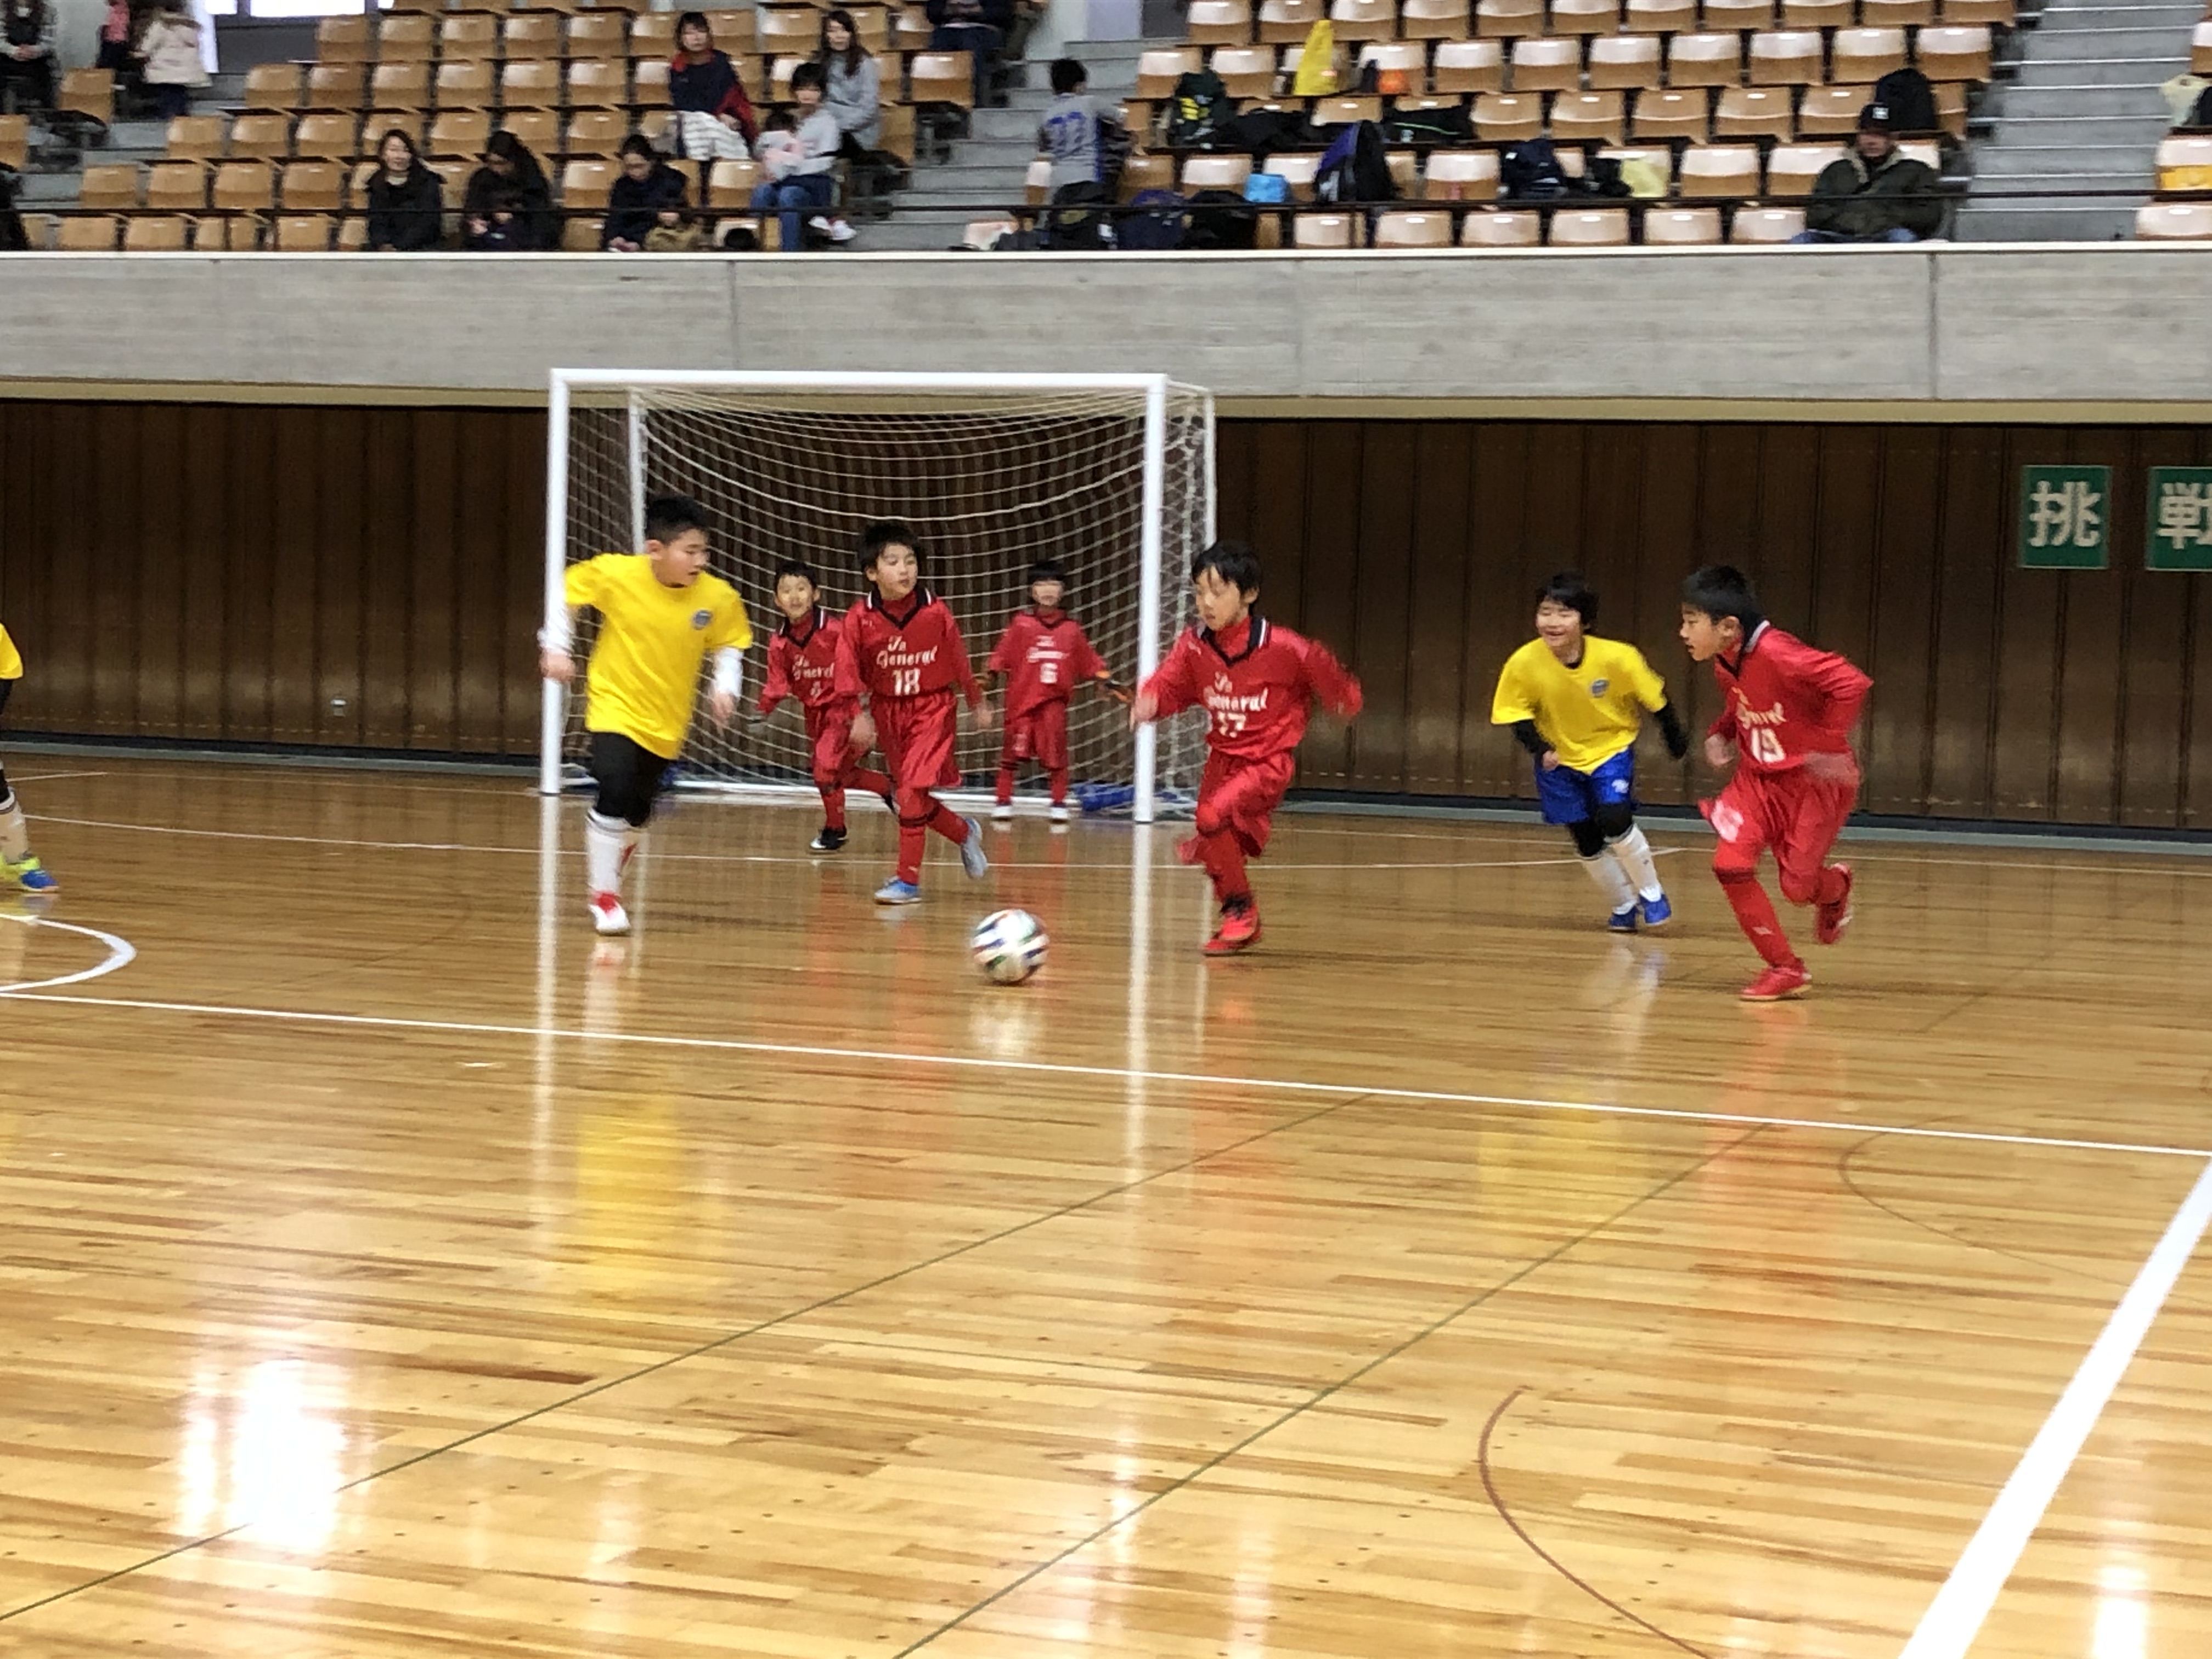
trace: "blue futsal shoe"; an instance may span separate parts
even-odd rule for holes
[[[13,884],[27,893],[49,895],[58,891],[59,883],[40,863],[34,855],[16,863],[0,865],[0,878]]]
[[[1658,898],[1641,900],[1642,922],[1646,928],[1661,928],[1671,921],[1673,914],[1670,903],[1662,893]]]
[[[1611,913],[1607,923],[1609,930],[1618,933],[1634,933],[1638,927],[1638,904],[1633,901],[1625,908]]]
[[[874,896],[875,902],[884,905],[909,905],[921,902],[922,891],[918,884],[895,878],[877,890]]]
[[[964,872],[970,879],[980,879],[988,870],[988,860],[983,847],[981,824],[975,817],[969,817],[963,820],[968,830],[967,838],[960,844],[959,852]]]

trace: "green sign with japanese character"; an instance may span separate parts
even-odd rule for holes
[[[2111,467],[2103,465],[2031,465],[2022,467],[2018,533],[2019,563],[2025,568],[2101,570],[2108,565]]]
[[[2146,569],[2156,571],[2212,571],[2212,467],[2166,467],[2150,468],[2146,520]]]

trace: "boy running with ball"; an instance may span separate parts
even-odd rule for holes
[[[987,664],[988,676],[1007,680],[1003,746],[997,776],[994,821],[1007,822],[1013,817],[1012,794],[1018,768],[1031,759],[1046,771],[1050,793],[1050,820],[1056,825],[1069,822],[1066,798],[1069,781],[1067,716],[1072,695],[1085,682],[1110,683],[1110,676],[1079,623],[1060,608],[1067,585],[1064,570],[1055,561],[1040,560],[1030,568],[1030,606],[1012,617]]]
[[[1670,754],[1679,760],[1687,753],[1687,735],[1667,698],[1663,683],[1634,646],[1588,634],[1597,620],[1597,598],[1577,572],[1553,575],[1536,597],[1537,637],[1507,659],[1494,696],[1492,722],[1510,727],[1534,760],[1536,787],[1543,821],[1566,828],[1584,866],[1609,902],[1611,930],[1632,933],[1638,925],[1662,927],[1672,916],[1648,842],[1634,821],[1634,747],[1645,710],[1656,715]]]
[[[769,640],[767,679],[756,713],[763,720],[786,700],[796,696],[803,710],[813,778],[824,804],[824,823],[809,848],[824,854],[840,851],[847,840],[845,799],[848,788],[860,788],[884,798],[896,811],[888,776],[860,767],[851,745],[852,726],[859,708],[857,697],[840,695],[836,685],[836,655],[844,623],[822,609],[814,569],[803,561],[787,560],[777,568],[774,587],[775,603],[785,618]]]
[[[1849,738],[1873,682],[1841,656],[1819,651],[1768,623],[1747,578],[1732,567],[1709,565],[1688,578],[1682,592],[1680,636],[1693,660],[1712,661],[1724,704],[1705,741],[1705,758],[1717,769],[1737,767],[1718,799],[1700,805],[1721,839],[1713,866],[1741,927],[1768,966],[1741,993],[1746,1001],[1767,1002],[1803,995],[1812,978],[1790,945],[1756,872],[1760,852],[1773,849],[1785,899],[1816,907],[1816,939],[1824,945],[1837,943],[1851,920],[1851,866],[1826,860],[1854,804],[1861,773]]]
[[[605,554],[568,567],[565,578],[565,607],[540,634],[542,672],[548,679],[570,684],[578,672],[573,653],[576,611],[595,607],[603,619],[587,675],[588,765],[598,794],[586,817],[586,840],[591,913],[600,935],[625,934],[630,925],[619,896],[623,874],[642,838],[666,770],[679,754],[690,727],[702,664],[711,653],[714,665],[708,711],[716,726],[726,726],[737,705],[742,678],[741,652],[751,644],[751,629],[742,602],[732,586],[705,571],[710,549],[703,512],[688,497],[666,495],[647,504],[645,550],[636,554]]]
[[[1198,555],[1192,573],[1200,624],[1185,631],[1135,696],[1129,713],[1133,727],[1201,705],[1209,712],[1208,752],[1196,806],[1195,834],[1177,848],[1183,860],[1206,868],[1220,908],[1219,925],[1203,949],[1209,957],[1235,953],[1258,942],[1262,929],[1246,871],[1246,859],[1261,854],[1270,834],[1272,812],[1280,805],[1295,773],[1295,752],[1316,700],[1346,720],[1358,715],[1363,701],[1359,684],[1327,649],[1256,614],[1261,571],[1256,556],[1243,544],[1224,541]]]

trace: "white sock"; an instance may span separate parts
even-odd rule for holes
[[[586,837],[588,878],[592,893],[619,893],[624,854],[635,833],[619,819],[609,819],[592,811],[586,814]]]
[[[1609,852],[1644,899],[1655,901],[1663,896],[1663,890],[1658,878],[1651,850],[1640,826],[1633,826],[1624,835],[1609,843]]]
[[[1594,881],[1607,896],[1611,909],[1616,913],[1627,908],[1634,902],[1636,895],[1617,861],[1601,852],[1596,855],[1583,859],[1582,862]]]
[[[11,864],[21,863],[31,855],[26,821],[16,798],[11,791],[0,804],[0,861]]]

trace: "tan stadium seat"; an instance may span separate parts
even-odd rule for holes
[[[1722,90],[1715,114],[1713,131],[1716,137],[1763,137],[1786,141],[1795,135],[1793,98],[1786,88],[1729,88]]]
[[[629,100],[629,76],[626,63],[620,59],[571,59],[568,67],[568,102],[572,108],[622,109]],[[788,70],[783,76],[784,96],[788,96]]]
[[[292,155],[307,159],[350,159],[356,152],[359,120],[356,115],[319,112],[301,116],[294,134]]]
[[[556,59],[562,56],[560,15],[548,10],[510,14],[502,21],[501,31],[501,55],[507,63],[532,60]]]
[[[1276,78],[1276,50],[1271,46],[1237,46],[1216,47],[1208,65],[1222,81],[1229,96],[1234,99],[1265,99],[1273,95]]]
[[[1395,200],[1417,200],[1421,195],[1420,157],[1418,152],[1409,149],[1395,149],[1386,152],[1386,163],[1393,182]]]
[[[1549,125],[1551,136],[1559,142],[1599,142],[1616,143],[1625,141],[1626,125],[1623,93],[1610,89],[1583,92],[1562,92],[1553,102]]]
[[[1920,161],[1932,171],[1940,174],[1942,166],[1942,158],[1939,142],[1929,140],[1901,140],[1897,146],[1897,153],[1904,158]]]
[[[207,168],[199,161],[165,161],[154,164],[149,171],[143,200],[147,208],[169,213],[198,212],[207,207]]]
[[[58,252],[113,252],[117,246],[120,221],[112,214],[73,215],[61,220],[56,244]]]
[[[568,155],[617,155],[630,125],[626,116],[616,109],[579,110],[568,121],[562,148]]]
[[[383,17],[375,39],[377,61],[386,63],[407,61],[430,62],[436,54],[436,20],[426,13],[393,14]]]
[[[291,154],[293,119],[288,114],[264,112],[240,114],[233,125],[229,134],[228,154],[232,159],[280,161]]]
[[[386,134],[395,130],[406,134],[420,149],[426,133],[428,123],[425,112],[420,110],[371,109],[362,119],[361,142],[363,153],[380,145]]]
[[[303,95],[303,107],[320,111],[356,112],[362,107],[367,99],[369,70],[365,64],[316,64],[308,66]]]
[[[1582,42],[1575,37],[1522,38],[1513,44],[1510,62],[1510,85],[1516,93],[1557,91],[1580,87],[1582,74]]]
[[[1677,88],[1711,88],[1740,85],[1742,76],[1741,39],[1734,33],[1677,33],[1670,42],[1668,58],[1668,85]]]
[[[186,252],[191,246],[191,221],[181,216],[146,214],[131,216],[125,223],[123,250],[129,252]]]
[[[1735,31],[1746,33],[1772,28],[1776,22],[1775,0],[1704,0],[1701,27],[1709,31]]]
[[[287,252],[320,252],[331,249],[334,218],[327,213],[289,213],[280,216],[276,221],[271,246],[275,251]]]
[[[755,15],[757,23],[757,50],[764,55],[790,54],[811,58],[818,45],[822,14],[810,5],[798,7],[766,5],[757,7]]]
[[[1874,94],[1870,83],[1838,86],[1816,86],[1807,88],[1798,109],[1797,131],[1800,137],[1848,137],[1856,132],[1859,114]]]
[[[890,24],[889,10],[884,5],[864,4],[852,8],[860,43],[871,54],[880,57],[890,50]]]
[[[1646,210],[1644,223],[1644,240],[1647,246],[1719,246],[1723,241],[1720,210],[1712,207],[1663,209],[1655,207]]]
[[[1453,245],[1452,216],[1447,211],[1427,212],[1407,210],[1386,212],[1377,216],[1374,225],[1372,246],[1379,249],[1443,248]]]
[[[1262,43],[1280,45],[1303,43],[1313,25],[1325,15],[1324,0],[1262,0],[1258,16],[1258,40]]]
[[[365,205],[368,186],[377,168],[377,162],[363,159],[351,167],[348,185],[348,202],[356,206]]]
[[[370,84],[371,100],[379,106],[395,109],[427,110],[431,103],[430,72],[428,65],[418,62],[392,64],[378,64],[373,71]]]
[[[1557,211],[1552,217],[1549,239],[1553,246],[1594,247],[1628,246],[1631,240],[1629,215],[1624,208],[1601,208]]]
[[[1533,247],[1541,245],[1541,222],[1535,213],[1506,210],[1485,210],[1468,214],[1462,224],[1460,240],[1462,247]]]
[[[1671,181],[1674,167],[1674,150],[1670,144],[1638,146],[1608,146],[1598,152],[1604,157],[1624,166],[1632,161],[1640,161],[1650,167],[1661,179]],[[1560,158],[1570,176],[1580,176],[1584,170],[1582,154],[1571,150]]]
[[[1541,35],[1545,30],[1544,0],[1478,0],[1475,7],[1476,33],[1479,37],[1494,39]]]
[[[966,52],[917,53],[908,62],[913,102],[917,105],[947,105],[964,108],[973,107],[972,54]]]
[[[1585,36],[1609,35],[1617,32],[1620,25],[1620,0],[1553,0],[1550,21],[1551,32],[1559,34]]]
[[[1818,84],[1822,79],[1825,41],[1818,30],[1790,29],[1762,32],[1753,34],[1750,46],[1748,80],[1752,85],[1767,87],[1800,87]]]
[[[2154,154],[2154,166],[2161,191],[2173,188],[2166,183],[2169,171],[2184,167],[2212,167],[2212,137],[2174,135],[2160,141]]]
[[[757,186],[763,175],[759,165],[755,161],[725,158],[713,162],[706,176],[706,198],[718,206],[748,206],[752,191]]]
[[[1844,154],[1840,148],[1828,145],[1794,144],[1776,146],[1768,157],[1766,194],[1778,198],[1798,198],[1809,196],[1820,173]]]
[[[1860,0],[1859,21],[1863,27],[1915,28],[1936,22],[1936,0]]]
[[[437,103],[441,112],[454,109],[489,111],[495,102],[495,68],[491,59],[463,58],[441,63],[436,70],[435,87]]]
[[[270,163],[261,161],[232,161],[218,164],[214,172],[210,199],[215,210],[230,213],[271,211],[275,205],[275,173]]]
[[[1495,150],[1437,150],[1431,152],[1423,179],[1425,198],[1433,201],[1495,201],[1499,189],[1499,164]]]
[[[2197,23],[2192,31],[2191,51],[2191,72],[2199,75],[2212,74],[2212,19]]]
[[[1352,215],[1328,213],[1302,213],[1293,216],[1293,246],[1299,249],[1337,250],[1358,246],[1357,225]]]
[[[1700,143],[1707,137],[1710,126],[1711,92],[1702,88],[1685,90],[1666,89],[1644,91],[1636,100],[1632,131],[1638,142],[1686,139]]]
[[[112,71],[98,69],[72,69],[63,71],[56,104],[58,112],[86,115],[112,128],[115,119],[114,76]]]
[[[1181,47],[1170,49],[1143,51],[1139,55],[1136,85],[1133,95],[1141,100],[1159,100],[1170,97],[1183,75],[1199,72],[1203,67],[1203,53],[1194,47]]]
[[[1749,199],[1760,194],[1760,158],[1758,146],[1750,144],[1692,144],[1681,153],[1676,193],[1684,199]]]
[[[1192,44],[1205,46],[1246,46],[1253,40],[1254,18],[1249,0],[1192,0],[1186,18],[1185,36]]]
[[[1939,15],[1942,23],[1957,25],[1980,24],[2010,28],[2017,22],[2016,0],[1942,0]]]
[[[1540,137],[1543,130],[1544,112],[1541,98],[1536,94],[1486,93],[1477,96],[1473,117],[1477,134],[1486,143],[1519,143]]]
[[[2138,208],[2134,234],[2138,240],[2212,240],[2212,204],[2172,202],[2154,202]],[[68,234],[69,222],[64,222],[64,236]]]
[[[171,159],[216,159],[225,152],[228,123],[220,115],[173,117],[167,125],[165,135],[165,155]],[[279,152],[289,137],[288,125],[277,118],[280,130]],[[270,118],[242,118],[266,119]]]
[[[1870,83],[1906,64],[1906,37],[1902,28],[1859,27],[1838,29],[1832,40],[1831,73],[1838,83]]]
[[[1399,16],[1401,36],[1410,40],[1438,40],[1465,39],[1471,33],[1472,13],[1470,0],[1405,0]]]
[[[890,43],[892,49],[903,52],[920,50],[927,46],[934,27],[928,18],[926,8],[919,0],[907,0],[907,3],[896,6],[890,19]]]
[[[29,123],[27,114],[0,114],[0,165],[12,168],[20,173],[27,169],[29,155]]]
[[[428,161],[426,165],[443,180],[442,204],[448,211],[457,210],[465,200],[467,185],[479,164],[473,159],[451,158]],[[696,200],[696,193],[690,199]]]
[[[1407,76],[1407,83],[1417,94],[1426,88],[1429,47],[1420,40],[1377,40],[1364,43],[1358,56],[1361,65],[1373,64],[1380,73],[1396,72]]]
[[[1382,114],[1381,100],[1377,96],[1356,94],[1319,99],[1314,101],[1310,118],[1315,127],[1355,125],[1362,121],[1379,121]]]
[[[440,155],[480,155],[484,151],[491,130],[491,117],[485,108],[442,109],[433,121],[425,141],[430,154]]]
[[[316,59],[322,64],[368,63],[374,55],[368,15],[356,14],[322,17],[316,27]]]
[[[1588,82],[1592,88],[1638,89],[1657,87],[1662,83],[1662,42],[1656,35],[1620,35],[1598,38],[1591,41]]]
[[[1742,207],[1736,210],[1731,228],[1730,241],[1742,245],[1771,245],[1786,243],[1806,229],[1805,210],[1796,207]]]
[[[1496,40],[1439,41],[1434,51],[1431,82],[1432,92],[1441,94],[1492,92],[1503,90],[1504,70],[1504,47]]]
[[[1397,32],[1397,0],[1332,0],[1329,14],[1338,41],[1352,45],[1368,40],[1395,38]]]
[[[1690,31],[1695,27],[1695,0],[1627,0],[1622,27],[1629,33],[1669,34]]]
[[[664,58],[633,59],[631,65],[635,101],[639,106],[667,105],[671,59]],[[884,105],[883,110],[887,124],[892,110],[905,106]],[[890,73],[896,74],[895,67]]]
[[[768,101],[774,105],[792,103],[791,78],[803,59],[794,55],[785,55],[770,59],[766,80]],[[571,76],[573,87],[574,69],[578,66],[572,65]]]
[[[554,108],[559,106],[562,66],[558,61],[530,59],[503,63],[498,80],[501,107],[532,107]]]
[[[596,159],[569,159],[562,167],[561,176],[561,205],[568,209],[605,210],[617,169],[611,161]]]
[[[1991,78],[1992,33],[1988,25],[1923,27],[1916,36],[1915,52],[1917,66],[1931,82],[1986,84]]]
[[[367,248],[367,225],[365,218],[356,216],[349,216],[339,220],[335,243],[336,251],[342,252],[360,252]]]
[[[446,15],[439,22],[440,62],[451,64],[469,59],[493,60],[499,52],[499,19],[483,11]]]
[[[343,168],[337,161],[292,161],[283,167],[279,182],[280,203],[286,214],[334,213],[343,206],[345,179]]]
[[[1182,187],[1186,194],[1202,189],[1241,192],[1253,168],[1251,157],[1244,155],[1191,155],[1182,164]]]
[[[95,164],[84,167],[81,178],[78,204],[85,210],[105,212],[129,211],[140,206],[142,185],[140,170],[136,164]]]
[[[1316,151],[1279,153],[1270,157],[1262,171],[1284,178],[1289,197],[1295,201],[1311,201],[1321,157]]]
[[[499,129],[508,132],[534,153],[542,156],[555,152],[560,138],[557,112],[549,109],[536,110],[513,110],[503,112],[500,118]]]
[[[254,111],[292,112],[300,106],[301,97],[302,69],[297,63],[255,64],[247,70],[245,82],[243,108]]]
[[[1782,23],[1785,29],[1832,29],[1850,27],[1856,20],[1856,0],[1782,0]]]
[[[715,43],[719,48],[735,55],[745,53],[751,49],[748,44],[753,37],[755,26],[750,9],[706,9],[704,15]]]
[[[1176,186],[1175,157],[1168,155],[1133,155],[1124,162],[1118,188],[1119,199],[1128,201],[1147,188],[1173,190]]]
[[[1933,88],[1940,131],[1960,140],[1963,145],[1968,136],[1968,88],[1961,84],[1937,83]]]

